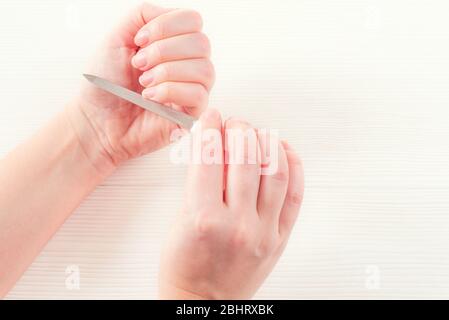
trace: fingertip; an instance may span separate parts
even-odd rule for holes
[[[213,108],[206,108],[202,113],[200,118],[203,123],[207,123],[220,121],[221,123],[221,115],[219,111],[217,109]]]
[[[222,120],[220,112],[216,109],[212,108],[207,108],[206,110],[202,111],[200,116],[198,120],[191,129],[191,132],[196,134],[196,133],[200,134],[202,132],[199,128],[203,129],[207,129],[214,128],[218,130],[219,130],[221,136],[222,122]]]
[[[149,87],[151,88],[147,88],[142,91],[142,96],[146,99],[153,99],[156,93],[156,89],[153,87]]]
[[[139,82],[143,87],[147,87],[151,85],[154,81],[154,77],[155,78],[153,73],[150,69],[149,71],[143,73],[139,78]]]
[[[283,146],[285,150],[293,150],[289,143],[285,140],[281,140],[282,146]]]
[[[233,116],[233,117],[228,118],[225,122],[226,122],[226,127],[229,128],[251,128],[254,130],[255,130],[248,121],[238,117]]]
[[[134,39],[134,43],[137,44],[135,45],[141,47],[147,44],[149,40],[150,35],[148,31],[146,30],[140,30],[136,35]]]
[[[147,64],[148,63],[147,58],[145,52],[141,51],[140,51],[136,53],[136,54],[131,60],[131,64],[132,64],[134,68],[142,70]]]

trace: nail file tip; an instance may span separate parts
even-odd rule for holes
[[[94,76],[89,74],[83,74],[83,75],[87,80],[92,81],[94,78]]]

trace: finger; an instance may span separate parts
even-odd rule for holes
[[[143,90],[142,94],[145,99],[156,101],[163,104],[171,103],[188,108],[188,112],[196,117],[207,106],[208,100],[208,93],[202,85],[195,83],[171,82],[165,82],[158,85]]]
[[[153,86],[167,81],[176,82],[188,82],[202,84],[208,92],[212,88],[215,78],[215,73],[213,65],[210,60],[205,58],[203,59],[196,59],[173,61],[162,63],[147,71],[142,74],[139,79],[140,84],[145,87]]]
[[[222,122],[220,114],[217,110],[208,108],[204,113],[199,120],[199,125],[192,132],[192,162],[189,168],[188,181],[188,196],[191,205],[197,209],[205,204],[223,204],[223,168],[224,164],[223,157],[222,134],[221,135],[222,126]]]
[[[282,143],[286,151],[289,169],[289,180],[287,192],[279,220],[279,231],[282,237],[286,237],[292,229],[298,215],[302,201],[304,192],[304,175],[302,162],[292,148],[285,142]]]
[[[245,209],[240,211],[256,212],[257,196],[259,188],[260,168],[259,154],[260,152],[256,132],[247,122],[235,119],[228,119],[225,125],[225,145],[227,157],[226,161],[227,165],[227,174],[226,181],[225,200],[228,206],[232,208]]]
[[[132,63],[134,67],[142,71],[146,71],[163,62],[199,58],[208,58],[210,55],[210,44],[208,39],[203,33],[191,33],[193,34],[182,35],[157,41],[142,49],[132,58]]]
[[[258,197],[258,212],[260,217],[271,226],[278,230],[279,217],[286,195],[289,177],[289,170],[286,153],[280,141],[275,136],[268,136],[268,132],[259,132],[258,135],[259,139],[259,143],[261,150],[262,164],[267,166],[269,165],[274,168],[273,172],[267,172],[261,175],[261,179]]]
[[[134,39],[135,45],[142,47],[146,46],[156,41],[184,34],[193,33],[201,31],[203,25],[201,15],[197,12],[193,10],[177,9],[179,10],[173,10],[158,16],[153,19],[139,30]]]
[[[131,47],[129,48],[136,47],[136,45],[134,42],[134,37],[138,31],[140,29],[147,24],[152,20],[162,14],[163,14],[171,11],[175,9],[164,8],[147,3],[142,3],[129,13],[119,24],[111,34],[112,39],[117,41],[116,45],[118,46]]]

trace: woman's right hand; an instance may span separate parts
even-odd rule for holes
[[[261,167],[261,158],[244,152],[244,159],[258,159],[252,162],[223,164],[224,161],[216,161],[212,164],[197,163],[190,166],[185,203],[173,229],[162,256],[160,272],[160,297],[164,299],[247,299],[252,297],[272,270],[286,245],[300,208],[303,196],[304,180],[302,163],[296,154],[288,144],[277,141],[278,155],[278,169],[271,175],[260,175]],[[224,125],[224,132],[232,130],[255,136],[259,155],[267,154],[268,139],[257,139],[258,131],[254,129],[246,122],[230,118]],[[201,118],[201,130],[195,130],[193,139],[202,139],[197,136],[206,130],[216,130],[221,140],[222,122],[219,112],[208,108]],[[235,152],[243,152],[230,147],[230,139],[223,138],[228,159],[237,159]],[[218,145],[218,159],[225,159],[222,144]]]

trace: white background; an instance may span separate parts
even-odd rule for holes
[[[203,14],[207,34],[212,42],[218,78],[210,102],[227,116],[235,115],[246,118],[255,125],[276,128],[301,153],[306,169],[306,193],[301,215],[284,256],[256,296],[263,298],[449,298],[449,25],[447,1],[387,0],[383,1],[351,0],[342,1],[320,0],[274,1],[222,0],[182,1],[158,1],[160,5],[195,8]],[[158,257],[167,229],[177,210],[182,196],[185,168],[169,164],[167,149],[126,164],[95,191],[70,218],[10,293],[8,298],[156,298]],[[136,2],[125,0],[0,0],[0,156],[28,136],[65,105],[77,92],[85,63],[108,30]],[[76,266],[80,271],[80,291],[66,288],[66,268]]]

